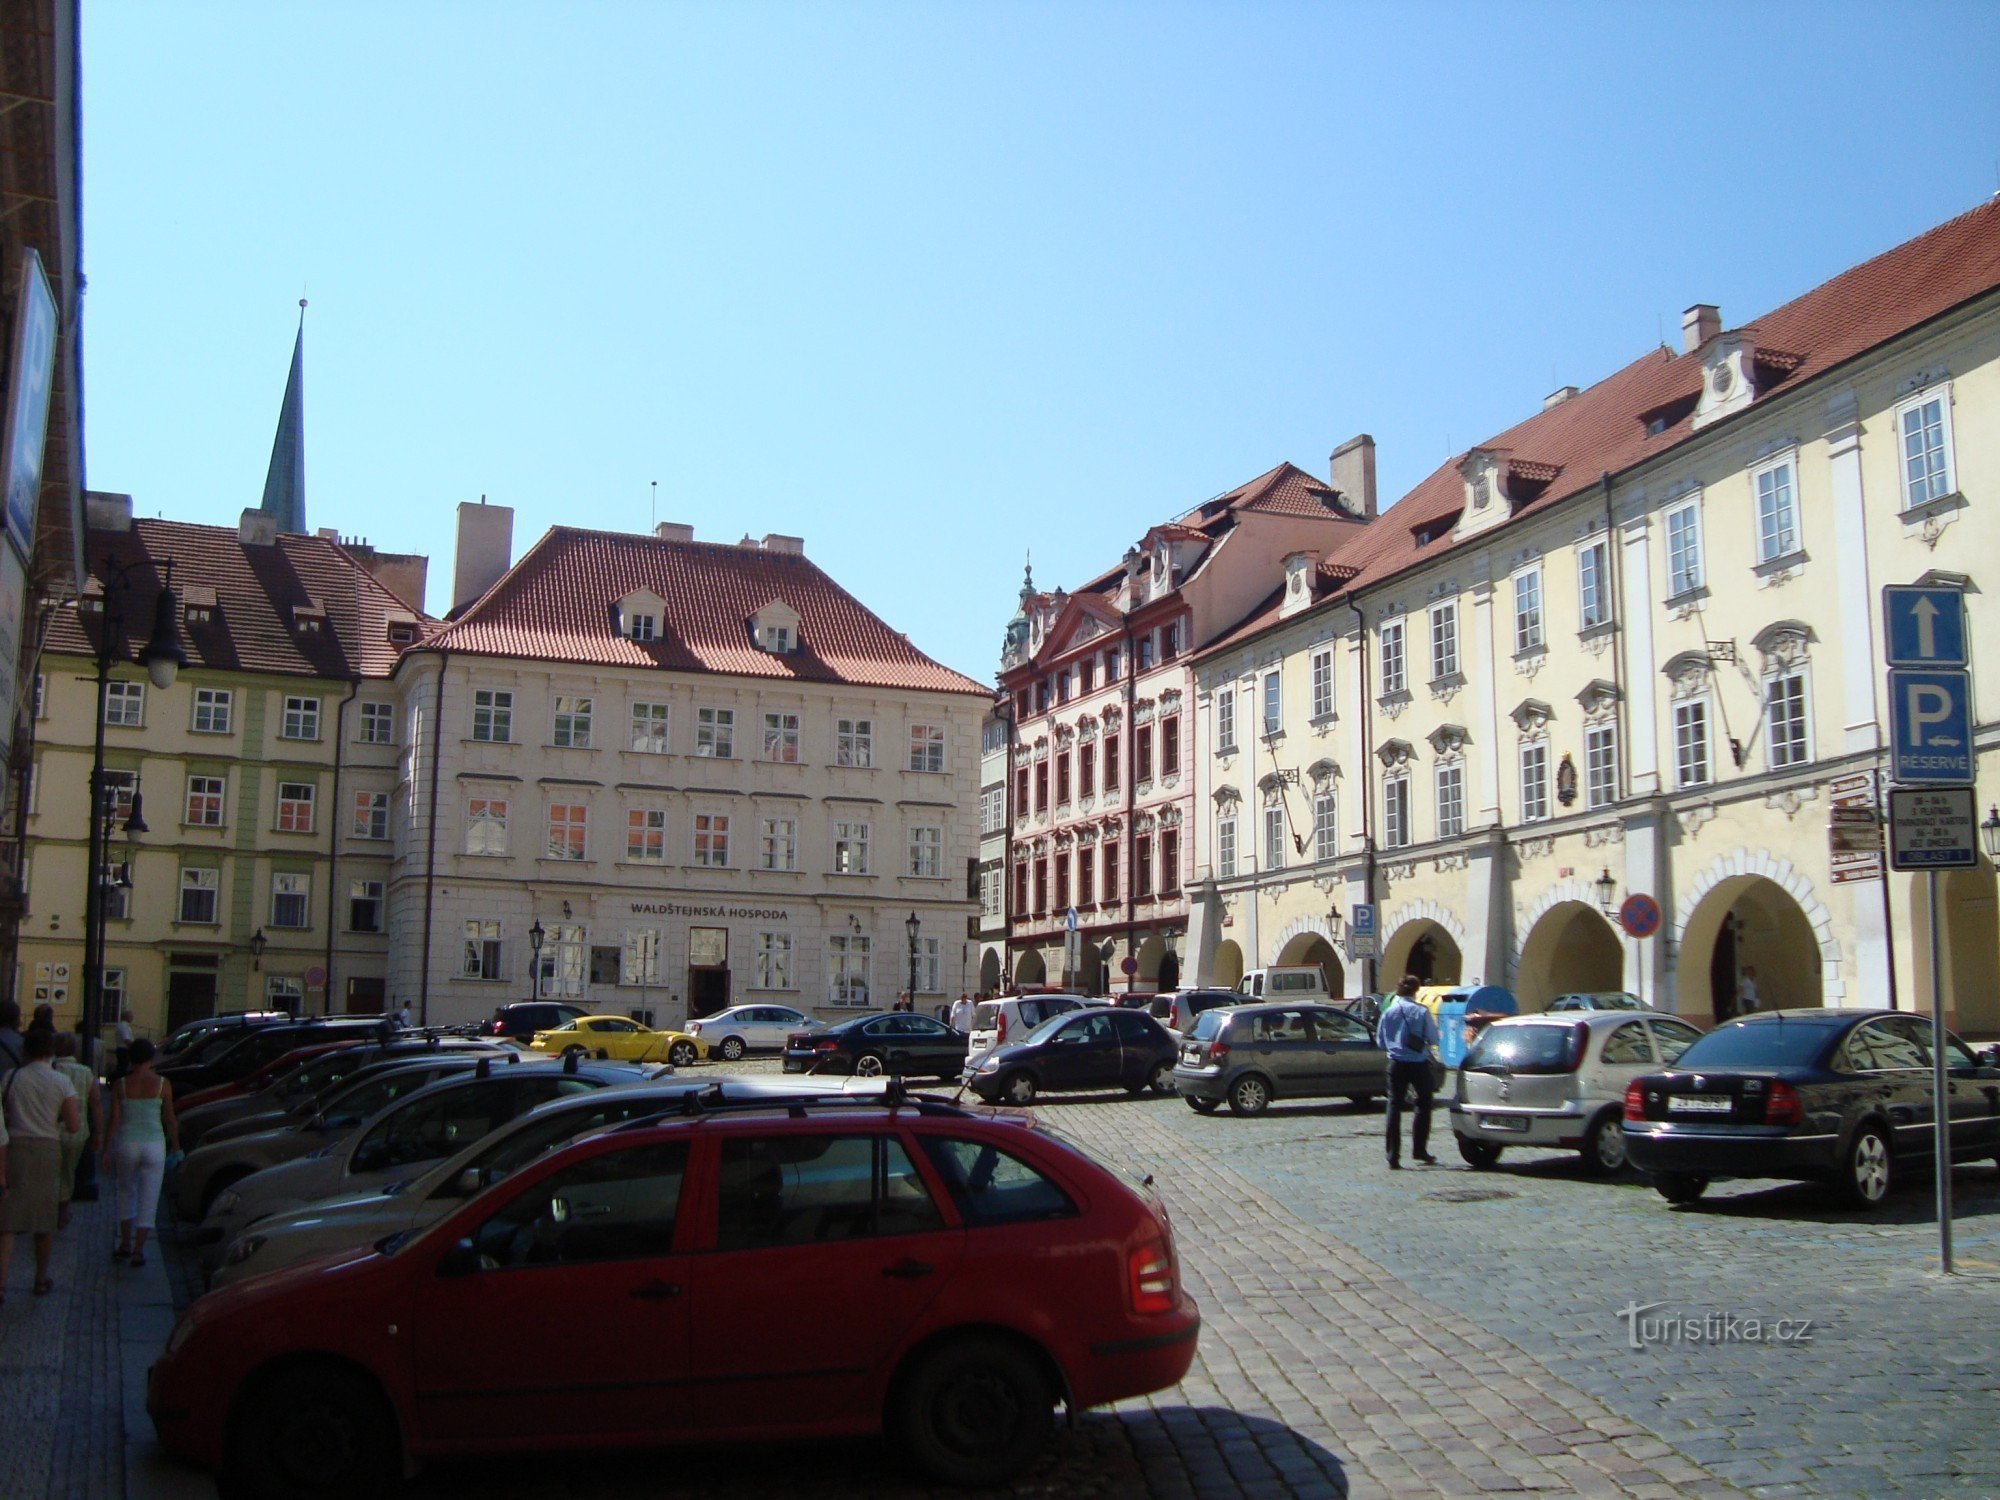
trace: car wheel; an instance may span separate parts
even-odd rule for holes
[[[1045,1373],[1029,1351],[1006,1339],[966,1336],[929,1351],[900,1381],[892,1409],[892,1423],[916,1466],[931,1480],[955,1487],[985,1487],[1003,1484],[1026,1468],[1046,1446],[1052,1431],[1055,1398]]]
[[[1232,1112],[1240,1116],[1253,1116],[1263,1113],[1270,1101],[1270,1089],[1266,1081],[1257,1075],[1251,1074],[1239,1078],[1229,1090],[1228,1101]]]
[[[1888,1196],[1893,1185],[1894,1167],[1888,1139],[1878,1126],[1868,1125],[1857,1131],[1847,1150],[1839,1186],[1843,1197],[1850,1205],[1864,1209],[1878,1208]]]
[[[261,1375],[248,1382],[232,1418],[224,1465],[225,1492],[258,1500],[376,1494],[394,1490],[402,1475],[395,1422],[380,1388],[361,1374],[332,1366],[305,1365]]]
[[[1456,1137],[1459,1154],[1467,1164],[1478,1170],[1489,1170],[1499,1161],[1503,1148],[1499,1145],[1489,1141],[1460,1135]]]
[[[608,1050],[601,1048],[595,1053],[596,1060],[609,1060],[609,1055]]]
[[[1037,1092],[1037,1082],[1030,1073],[1017,1071],[1006,1078],[1001,1087],[1000,1094],[1009,1104],[1026,1105],[1033,1101]]]
[[[1652,1179],[1655,1190],[1670,1203],[1683,1205],[1697,1202],[1705,1192],[1711,1180],[1706,1176],[1691,1173],[1654,1173]]]
[[[721,1044],[719,1049],[720,1055],[725,1061],[738,1061],[744,1056],[746,1048],[742,1038],[733,1036],[725,1039]]]
[[[881,1057],[872,1053],[863,1053],[856,1058],[853,1067],[853,1074],[858,1077],[879,1077],[885,1072],[885,1064]]]
[[[1608,1110],[1601,1114],[1586,1133],[1581,1155],[1586,1170],[1593,1175],[1604,1176],[1616,1175],[1626,1167],[1627,1159],[1621,1113],[1616,1110]]]
[[[698,1059],[698,1050],[692,1042],[678,1041],[669,1046],[668,1061],[676,1067],[693,1065]]]
[[[1152,1093],[1165,1094],[1175,1092],[1172,1063],[1163,1062],[1154,1068],[1148,1078],[1147,1084]]]
[[[1205,1115],[1214,1113],[1218,1109],[1220,1101],[1213,1099],[1188,1096],[1185,1101],[1189,1107],[1197,1113]]]

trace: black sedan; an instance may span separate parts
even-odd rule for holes
[[[1132,1010],[1106,1007],[1064,1013],[1041,1023],[1018,1043],[1001,1047],[984,1057],[968,1076],[969,1088],[986,1102],[1030,1103],[1038,1092],[1122,1087],[1135,1095],[1149,1089],[1162,1093],[1170,1090],[1177,1047],[1173,1036],[1152,1017]]]
[[[914,1012],[895,1012],[850,1018],[822,1030],[794,1033],[786,1039],[782,1066],[786,1073],[848,1073],[864,1077],[917,1074],[946,1079],[958,1076],[964,1066],[969,1044],[968,1036],[929,1016]]]
[[[1845,1009],[1776,1011],[1733,1021],[1693,1042],[1671,1069],[1638,1077],[1626,1089],[1623,1126],[1629,1158],[1671,1203],[1693,1202],[1717,1176],[1825,1181],[1857,1208],[1880,1206],[1903,1170],[1933,1161],[1932,1027],[1927,1019],[1905,1012]],[[1948,1037],[1949,1126],[1953,1161],[2000,1158],[2000,1069],[1983,1065],[1955,1037]]]

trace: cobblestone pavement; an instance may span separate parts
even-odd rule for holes
[[[1973,1275],[1949,1282],[1932,1274],[1935,1236],[1922,1190],[1901,1195],[1886,1215],[1860,1219],[1829,1208],[1816,1188],[1725,1184],[1697,1211],[1672,1210],[1641,1184],[1588,1180],[1571,1157],[1534,1151],[1484,1174],[1455,1166],[1382,1170],[1379,1111],[1280,1105],[1263,1118],[1196,1117],[1174,1098],[1129,1100],[1120,1094],[1044,1101],[1043,1116],[1099,1154],[1154,1175],[1174,1216],[1183,1272],[1206,1317],[1196,1367],[1180,1388],[1080,1418],[1012,1496],[1354,1496],[1541,1494],[1602,1496],[2000,1494],[2000,1462],[1988,1438],[2000,1409],[2000,1355],[1991,1329],[2000,1305],[2000,1178],[1985,1166],[1959,1172],[1961,1253]],[[419,1497],[743,1497],[926,1497],[879,1442],[587,1455],[440,1464],[417,1480]],[[1653,1312],[1815,1319],[1810,1345],[1670,1343],[1632,1349],[1620,1308],[1662,1302]],[[1450,1155],[1442,1113],[1433,1142]]]

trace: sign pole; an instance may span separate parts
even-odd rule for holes
[[[1934,1149],[1940,1268],[1944,1275],[1954,1275],[1953,1235],[1952,1164],[1950,1144],[1950,1098],[1947,1071],[1947,1033],[1944,1016],[1941,970],[1938,872],[1927,871],[1928,929],[1933,1028],[1932,1048],[1933,1054]]]

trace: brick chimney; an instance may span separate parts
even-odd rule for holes
[[[1683,313],[1683,351],[1690,353],[1697,351],[1720,332],[1722,327],[1719,307],[1708,304],[1694,304]]]
[[[1375,441],[1370,435],[1362,434],[1349,439],[1334,450],[1330,460],[1330,484],[1341,496],[1348,513],[1358,519],[1373,520],[1377,514],[1376,469]]]

